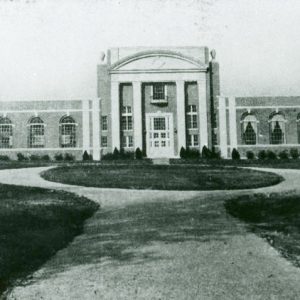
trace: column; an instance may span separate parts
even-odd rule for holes
[[[99,98],[97,98],[93,100],[92,119],[93,123],[92,121],[93,127],[92,125],[93,133],[93,160],[100,160],[100,102]]]
[[[221,155],[224,158],[228,158],[227,141],[227,135],[226,116],[226,98],[224,97],[218,97],[219,117],[219,143]]]
[[[88,151],[86,152],[90,153],[90,131],[89,108],[89,101],[91,100],[83,100],[82,103],[82,133],[83,141],[82,143],[83,147],[83,151]]]
[[[206,80],[202,80],[197,82],[198,88],[199,109],[199,124],[200,144],[200,151],[202,151],[203,146],[208,146],[208,132],[207,121],[208,123],[207,116],[207,95],[206,84]]]
[[[111,83],[111,126],[112,146],[112,150],[113,152],[116,147],[119,151],[120,149],[120,113],[119,92],[119,82],[113,81]]]
[[[185,95],[184,86],[185,82],[181,80],[180,81],[176,81],[176,85],[177,93],[176,91],[177,97],[177,130],[178,150],[178,155],[180,152],[181,147],[187,148],[186,147],[186,133],[185,112]]]
[[[229,128],[230,142],[231,150],[232,152],[233,148],[237,148],[237,135],[236,116],[236,112],[235,101],[235,97],[230,97],[229,100]]]
[[[135,81],[131,84],[133,84],[133,112],[134,140],[134,149],[135,151],[139,147],[142,151],[143,143],[142,120],[142,101],[141,86],[141,82],[139,81]]]

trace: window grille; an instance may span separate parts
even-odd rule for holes
[[[187,125],[187,129],[197,129],[198,127],[198,120],[197,122],[198,117],[197,110],[197,106],[195,105],[188,105],[187,108],[187,121],[186,119]]]
[[[242,125],[241,132],[243,144],[248,145],[253,145],[257,144],[257,124],[258,122],[254,114],[248,114],[247,115],[243,117],[241,123]]]
[[[133,147],[133,136],[122,136],[122,148],[129,148]]]
[[[190,147],[195,147],[199,146],[199,142],[198,135],[196,134],[188,134],[187,137],[187,146]]]
[[[12,141],[13,137],[12,126],[11,120],[6,117],[0,119],[0,148],[12,148]]]
[[[164,100],[165,98],[165,84],[163,83],[154,83],[153,86],[153,100]]]
[[[285,121],[284,117],[280,114],[276,114],[271,118],[270,123],[270,144],[281,144],[285,143]]]
[[[33,117],[29,122],[29,147],[32,148],[43,148],[45,144],[45,135],[44,137],[45,129],[45,125],[41,118],[39,117]]]
[[[76,147],[76,124],[73,118],[69,116],[64,116],[60,121],[60,146],[63,148],[69,148]]]
[[[107,116],[102,116],[101,121],[102,119],[102,131],[107,131],[108,129],[108,123]]]
[[[132,113],[131,106],[123,106],[122,109],[121,125],[121,129],[124,131],[125,130],[132,130]]]
[[[101,147],[106,148],[108,145],[107,136],[102,136],[101,139]]]

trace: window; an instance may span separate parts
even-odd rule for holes
[[[258,122],[255,116],[250,114],[247,114],[247,115],[243,117],[241,122],[242,124],[242,131],[241,129],[242,135],[242,139],[244,144],[249,145],[255,145],[257,142],[257,124]]]
[[[122,148],[129,148],[133,147],[133,136],[122,136]]]
[[[154,130],[166,130],[166,119],[163,117],[155,117],[153,121]]]
[[[298,142],[300,145],[300,112],[297,116],[297,122],[296,120],[297,124],[297,128]]]
[[[186,119],[187,125],[187,129],[197,129],[198,125],[197,118],[197,106],[195,105],[188,105],[187,108],[187,121]]]
[[[132,113],[131,106],[124,106],[122,107],[122,111],[121,126],[122,130],[132,130]]]
[[[73,118],[69,116],[64,116],[60,121],[60,146],[64,148],[72,147],[76,147],[76,124]]]
[[[285,143],[285,119],[283,115],[279,113],[277,113],[272,116],[271,116],[269,121],[270,137],[270,144],[281,144]]]
[[[6,117],[4,117],[0,119],[0,148],[11,148],[12,146],[12,124],[10,119]]]
[[[44,123],[40,117],[34,117],[30,119],[29,124],[29,143],[28,143],[30,148],[43,148],[45,143],[44,132],[44,127],[45,127]]]
[[[154,83],[151,87],[151,102],[153,103],[166,102],[167,100],[167,88],[165,84],[166,83]]]
[[[188,134],[187,137],[187,146],[190,147],[195,147],[199,146],[198,135],[196,134]]]
[[[102,131],[107,131],[108,129],[108,123],[107,116],[102,116],[101,120],[102,122]]]
[[[106,148],[108,146],[107,137],[108,136],[102,136],[101,139],[101,147]]]

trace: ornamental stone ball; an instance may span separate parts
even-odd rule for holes
[[[102,50],[100,53],[100,61],[103,62],[104,60],[106,55],[105,54]]]
[[[213,51],[212,49],[210,53],[213,61],[214,59],[215,61],[216,55],[216,51],[214,48]]]

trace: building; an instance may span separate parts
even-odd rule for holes
[[[101,155],[113,152],[115,148],[133,152],[139,147],[147,157],[179,157],[180,149],[189,147],[201,151],[204,146],[218,148],[225,159],[229,157],[234,147],[245,157],[247,151],[252,151],[257,154],[261,149],[271,149],[278,152],[292,148],[300,148],[300,97],[220,97],[219,63],[215,60],[215,51],[209,52],[208,47],[169,47],[167,48],[113,48],[101,54],[101,61],[97,68],[97,97],[93,99],[69,100],[0,102],[0,155],[7,155],[15,159],[18,152],[26,155],[42,155],[47,154],[52,157],[60,153],[70,153],[80,160],[84,151],[92,154],[95,160],[101,159]]]

